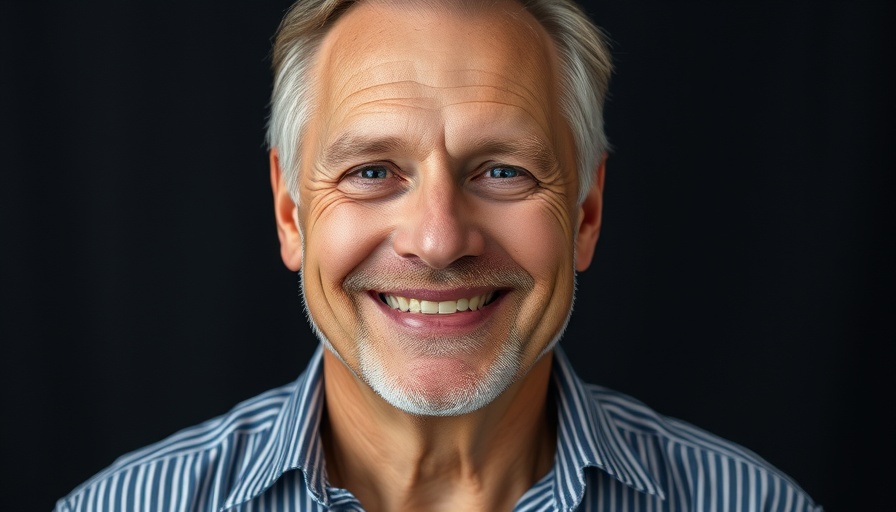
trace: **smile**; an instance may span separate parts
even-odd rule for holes
[[[498,295],[497,290],[466,298],[460,298],[453,300],[436,301],[379,293],[380,300],[395,310],[409,313],[432,314],[438,314],[445,315],[468,311],[476,311],[492,303]]]

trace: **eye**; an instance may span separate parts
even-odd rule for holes
[[[480,169],[469,181],[469,185],[474,193],[483,197],[499,200],[514,200],[526,197],[539,185],[538,180],[524,168],[512,165],[495,163],[490,163]]]
[[[511,186],[511,183],[515,183],[523,181],[534,181],[534,177],[526,170],[518,166],[503,164],[497,164],[487,167],[485,171],[478,176],[484,178],[488,181],[499,181],[508,183],[501,183],[501,186]]]
[[[402,190],[404,185],[404,181],[401,175],[401,171],[392,164],[388,163],[372,163],[356,167],[344,174],[339,183],[339,189],[350,196],[360,199],[378,199],[390,196]]]
[[[358,177],[365,179],[369,179],[378,180],[385,179],[389,177],[390,171],[386,167],[382,166],[369,166],[356,171]]]
[[[499,167],[494,167],[488,170],[488,176],[492,178],[506,179],[507,178],[515,178],[521,175],[521,171],[517,168],[506,166],[497,166]]]

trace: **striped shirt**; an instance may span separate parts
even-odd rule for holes
[[[514,511],[723,511],[804,512],[821,510],[793,481],[750,451],[677,420],[663,417],[632,398],[608,389],[583,383],[575,374],[562,349],[555,349],[553,372],[556,408],[558,413],[556,454],[553,468],[518,500]],[[362,506],[348,490],[328,486],[318,426],[323,408],[322,350],[318,348],[307,369],[297,381],[239,404],[225,415],[180,432],[156,444],[128,454],[57,502],[56,512],[121,512],[226,511],[237,512],[363,510]]]

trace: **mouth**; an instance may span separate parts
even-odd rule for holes
[[[480,310],[495,302],[501,295],[501,290],[494,290],[466,297],[460,297],[443,300],[429,300],[417,297],[411,297],[387,293],[377,293],[379,300],[391,308],[402,313],[432,315],[447,315]]]

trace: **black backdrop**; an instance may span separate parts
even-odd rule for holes
[[[893,8],[885,2],[673,2],[612,0],[587,6],[612,37],[617,69],[607,110],[608,133],[616,149],[609,160],[604,228],[593,267],[581,276],[577,308],[564,346],[586,379],[633,394],[664,413],[685,419],[748,446],[791,475],[830,511],[881,509],[891,502],[894,431],[881,417],[892,410],[893,282],[893,185],[889,128],[894,119]],[[315,343],[300,311],[296,278],[279,262],[262,133],[270,84],[268,52],[271,36],[288,1],[147,1],[35,2],[0,0],[0,355],[2,359],[2,510],[48,510],[56,499],[118,456],[224,411],[240,400],[291,380],[301,371]]]

